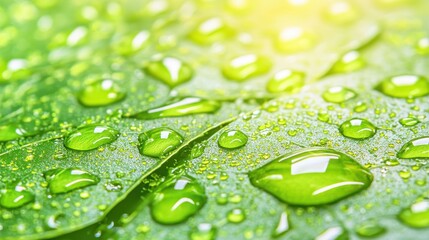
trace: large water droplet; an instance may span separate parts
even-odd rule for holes
[[[234,58],[229,61],[223,66],[222,71],[225,77],[231,80],[240,82],[245,81],[253,77],[267,73],[270,69],[272,65],[270,60],[263,56],[259,56],[255,54],[248,54],[240,56]]]
[[[342,135],[349,138],[361,140],[370,138],[374,136],[377,131],[377,129],[372,123],[365,119],[355,118],[348,120],[341,124],[339,130]]]
[[[147,73],[154,77],[158,80],[163,82],[170,87],[175,87],[190,80],[192,78],[193,72],[192,68],[188,65],[182,61],[176,58],[170,57],[165,57],[165,58],[155,61],[148,63],[145,69]]]
[[[383,93],[388,96],[399,98],[415,98],[425,96],[429,94],[429,82],[426,78],[422,76],[412,75],[400,75],[398,76],[390,77],[383,80],[375,89]]]
[[[65,137],[64,144],[66,147],[70,149],[83,151],[95,149],[105,144],[111,143],[117,139],[120,132],[108,126],[100,125],[96,124],[92,124],[81,127],[70,133]]]
[[[17,186],[13,189],[7,189],[0,191],[1,196],[0,197],[0,206],[2,207],[11,209],[20,207],[25,205],[33,201],[34,201],[35,197],[34,194],[28,191],[23,187],[19,186]]]
[[[112,80],[108,79],[97,81],[87,86],[79,92],[77,97],[79,102],[83,105],[89,107],[93,107],[104,106],[112,104],[121,101],[127,95],[123,92],[118,84]]]
[[[411,227],[418,228],[425,228],[429,227],[429,199],[425,199],[421,201],[413,204],[408,208],[404,209],[399,213],[398,217],[401,222]]]
[[[312,48],[315,44],[316,35],[299,27],[290,27],[282,30],[276,39],[275,44],[276,48],[281,51],[287,53],[294,53],[304,51]]]
[[[131,116],[134,118],[147,120],[160,118],[171,117],[179,117],[189,115],[205,113],[213,113],[217,111],[221,107],[221,103],[217,101],[213,100],[208,100],[196,97],[186,97],[175,102],[171,103],[141,112]]]
[[[195,42],[199,44],[209,44],[225,39],[233,34],[231,28],[228,27],[223,20],[217,17],[216,17],[205,20],[201,23],[189,34],[189,38]]]
[[[247,143],[248,139],[247,135],[246,135],[242,132],[238,130],[230,130],[222,133],[219,138],[218,141],[219,146],[226,149],[234,149],[239,148],[243,146]]]
[[[373,178],[372,174],[347,155],[330,149],[314,148],[308,148],[280,157],[261,167],[249,173],[250,180],[253,185],[273,195],[282,201],[294,205],[320,205],[335,202],[367,188],[371,183]]]
[[[88,186],[97,184],[99,181],[98,177],[84,170],[76,168],[67,168],[65,169],[62,168],[54,169],[45,172],[44,175],[45,178],[48,183],[49,191],[54,194],[65,193],[69,192],[76,189],[81,188]]]
[[[160,127],[146,132],[139,135],[139,144],[140,142],[139,149],[140,153],[144,155],[158,158],[164,156],[169,153],[175,149],[183,142],[183,138],[180,134],[173,130],[169,128],[164,127]]]
[[[397,157],[403,159],[424,158],[429,158],[429,137],[421,137],[412,140],[403,145],[403,146],[399,151],[397,155]]]
[[[338,86],[339,87],[334,87],[330,88],[323,93],[322,96],[325,101],[333,103],[342,103],[351,99],[355,98],[358,95],[352,90],[344,87]]]
[[[17,124],[13,123],[9,124],[3,125],[0,126],[0,142],[13,140],[18,139],[22,137],[24,137],[28,135],[27,131],[23,128]]]
[[[364,67],[365,66],[365,62],[359,52],[355,51],[351,51],[343,55],[333,66],[330,71],[332,73],[346,73],[356,71]]]
[[[206,201],[205,189],[193,178],[188,176],[183,176],[177,179],[171,179],[160,186],[153,195],[153,199],[151,203],[151,214],[155,221],[162,224],[175,224],[183,222],[200,210]]]
[[[295,93],[299,91],[301,89],[305,82],[305,74],[301,72],[286,69],[276,73],[268,82],[266,86],[267,91],[273,93],[287,92],[288,93]]]

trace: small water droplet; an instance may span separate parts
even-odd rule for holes
[[[83,105],[87,107],[96,107],[109,105],[120,101],[124,99],[126,95],[115,81],[108,79],[103,79],[105,80],[100,80],[92,83],[84,87],[84,89],[79,92],[77,97],[79,102]]]
[[[300,205],[305,206],[320,205],[335,202],[367,188],[371,183],[373,178],[372,174],[347,155],[330,149],[316,148],[308,148],[282,156],[259,168],[250,172],[249,175],[250,180],[253,185],[273,195],[282,201],[294,205]]]
[[[374,220],[371,220],[361,223],[355,227],[355,231],[359,236],[364,237],[371,238],[382,235],[383,234],[386,232],[386,228],[378,223],[378,222]]]
[[[204,153],[207,143],[207,142],[203,141],[205,142],[200,142],[195,144],[192,148],[189,157],[189,159],[194,159],[199,157]]]
[[[422,54],[420,55],[425,55],[429,54],[429,37],[426,37],[419,39],[417,43],[416,48],[417,53]]]
[[[360,140],[367,139],[372,137],[376,134],[377,130],[377,129],[372,123],[365,119],[357,118],[353,118],[342,123],[339,129],[340,133],[344,136],[352,139],[356,139]]]
[[[57,229],[62,226],[62,221],[60,220],[65,220],[65,215],[61,213],[60,214],[56,214],[46,217],[45,221],[48,228],[53,229]]]
[[[399,75],[384,79],[375,89],[379,91],[388,96],[398,98],[415,98],[425,96],[429,94],[429,82],[426,78],[422,76],[412,75]]]
[[[219,138],[218,141],[219,146],[226,149],[234,149],[242,147],[247,144],[248,139],[247,135],[246,135],[242,132],[238,130],[229,130],[222,133]]]
[[[139,119],[147,120],[160,118],[173,117],[178,117],[196,114],[207,113],[213,113],[220,109],[221,103],[217,101],[213,100],[208,100],[196,97],[186,97],[175,102],[171,103],[141,112],[131,116],[131,117]]]
[[[332,4],[329,7],[325,12],[325,18],[330,21],[335,23],[342,24],[348,24],[352,22],[358,18],[359,14],[355,6],[351,5],[352,4],[346,1],[337,1]]]
[[[429,137],[421,137],[412,140],[403,145],[401,149],[399,151],[397,155],[397,157],[403,159],[424,158],[429,158]]]
[[[123,185],[120,181],[116,180],[112,181],[110,181],[105,184],[105,188],[107,191],[114,192],[121,191],[123,189]]]
[[[75,150],[84,151],[95,149],[105,144],[112,143],[117,139],[119,135],[119,131],[108,126],[101,125],[95,124],[90,124],[92,125],[87,125],[79,128],[70,133],[65,137],[64,144],[67,148]]]
[[[147,46],[149,42],[150,34],[148,31],[142,31],[134,35],[130,35],[122,36],[112,44],[115,51],[122,55],[127,56],[135,53],[141,50]]]
[[[10,141],[13,140],[21,138],[29,135],[26,130],[17,124],[15,123],[9,123],[11,124],[1,125],[0,128],[0,142]]]
[[[319,235],[314,239],[316,240],[345,240],[349,239],[348,234],[342,227],[331,227],[324,231]]]
[[[354,98],[358,95],[352,90],[344,87],[338,86],[339,87],[334,87],[330,88],[323,93],[322,96],[325,101],[333,103],[342,103]]]
[[[201,223],[194,229],[190,232],[190,236],[189,236],[191,240],[212,240],[216,239],[217,231],[217,230],[212,224],[208,223]]]
[[[217,17],[207,19],[202,22],[189,34],[189,38],[193,41],[199,44],[210,44],[224,39],[232,35],[233,33],[232,29],[226,25],[222,19]]]
[[[1,191],[0,192],[1,196],[0,197],[0,206],[6,208],[11,209],[20,207],[34,201],[35,197],[34,194],[28,191],[24,187],[20,186],[17,186],[13,189],[5,189]]]
[[[400,124],[405,127],[411,127],[416,125],[421,122],[416,118],[412,117],[405,117],[407,118],[403,118],[399,120]]]
[[[180,134],[173,130],[169,128],[165,127],[160,127],[143,133],[139,135],[139,150],[142,155],[158,158],[164,156],[172,151],[178,147],[183,142],[183,138]]]
[[[290,93],[295,93],[299,91],[304,85],[305,81],[305,74],[301,72],[286,69],[278,72],[269,80],[266,86],[267,91],[273,93],[279,93],[283,92]]]
[[[408,208],[404,209],[399,213],[398,217],[400,221],[408,226],[416,228],[425,228],[429,227],[429,202],[428,198],[413,204]]]
[[[290,27],[282,30],[276,39],[275,44],[276,48],[281,51],[287,53],[293,53],[305,51],[310,49],[314,47],[316,39],[316,37],[314,33],[305,30],[299,27]]]
[[[162,224],[175,224],[183,222],[200,210],[206,201],[205,189],[193,178],[188,176],[183,176],[177,179],[172,179],[164,183],[155,191],[151,204],[151,213],[154,220]]]
[[[363,68],[365,66],[365,62],[362,57],[360,53],[357,51],[352,51],[343,55],[333,66],[330,71],[330,73],[347,73],[351,72],[356,71]]]
[[[227,78],[235,81],[242,82],[247,80],[253,77],[267,73],[271,69],[272,63],[268,58],[254,54],[249,54],[245,55],[242,55],[234,58],[227,62],[222,68],[223,75]]]
[[[48,171],[44,173],[44,177],[48,183],[49,191],[54,194],[65,193],[69,192],[76,189],[85,187],[96,184],[100,181],[98,177],[84,170],[76,168],[67,168],[65,169],[61,168],[53,169]]]
[[[176,58],[170,57],[166,57],[156,61],[149,62],[145,68],[145,71],[150,75],[166,84],[172,88],[189,81],[193,75],[193,71],[191,67],[182,61]]]
[[[273,232],[272,235],[273,238],[277,238],[283,235],[290,230],[290,226],[288,214],[286,212],[282,212],[280,216],[279,220],[276,227]]]
[[[235,223],[240,223],[244,221],[246,217],[245,213],[244,212],[241,208],[237,208],[230,210],[227,214],[227,218],[228,222]]]

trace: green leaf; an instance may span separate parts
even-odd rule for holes
[[[53,1],[38,0],[0,3],[0,103],[0,239],[76,238],[151,239],[214,239],[268,239],[272,237],[291,239],[335,238],[341,239],[379,236],[386,239],[405,238],[424,239],[427,234],[426,214],[427,180],[425,143],[412,150],[414,140],[427,137],[427,60],[425,46],[428,3],[422,0],[332,1],[233,1],[149,1],[143,3],[135,0],[97,1]],[[310,166],[310,170],[326,168],[325,176],[311,171],[312,177],[300,178],[282,172],[294,167],[292,155],[316,147],[338,157],[338,164]],[[266,171],[286,177],[291,181],[273,187],[259,185],[255,179]],[[220,19],[208,23],[221,25],[204,35],[204,23],[215,16]],[[309,195],[327,192],[336,189],[334,195],[318,198]],[[281,73],[298,73],[299,78],[277,77]],[[351,119],[367,119],[364,125],[355,125]],[[360,134],[370,126],[370,134]],[[272,84],[273,79],[286,83]],[[408,154],[397,154],[402,148]],[[423,206],[421,212],[412,206]],[[358,178],[363,172],[367,178]]]

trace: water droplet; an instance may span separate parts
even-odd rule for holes
[[[189,158],[190,160],[193,159],[200,157],[204,152],[207,145],[207,142],[203,141],[205,142],[201,142],[197,143],[193,146],[189,155]]]
[[[399,213],[398,217],[400,221],[408,226],[416,228],[425,228],[429,227],[429,200],[425,199],[421,201],[413,204],[408,208],[404,209]]]
[[[239,56],[232,59],[225,64],[222,69],[223,75],[227,78],[235,81],[242,82],[247,80],[253,77],[267,73],[271,68],[272,65],[270,60],[263,56],[259,56],[255,54],[249,54],[245,55]]]
[[[110,181],[105,184],[105,188],[107,191],[114,192],[121,191],[123,188],[123,186],[121,182],[117,180],[113,180],[115,181]]]
[[[330,71],[330,73],[347,73],[351,72],[356,71],[363,68],[365,66],[365,62],[362,57],[360,53],[356,51],[352,51],[345,54],[335,63]]]
[[[287,92],[288,93],[295,93],[299,91],[304,85],[305,81],[305,74],[301,72],[286,69],[278,72],[269,80],[266,86],[267,91],[273,93]]]
[[[92,124],[81,127],[70,133],[65,137],[64,144],[67,148],[75,150],[83,151],[95,149],[105,144],[111,143],[115,141],[118,137],[119,133],[118,131],[110,127],[96,124]]]
[[[152,157],[156,157],[158,158],[164,156],[172,151],[178,147],[183,142],[183,138],[180,134],[173,130],[169,128],[165,127],[160,127],[143,133],[139,135],[139,150],[141,154]]]
[[[178,179],[172,179],[162,184],[154,194],[151,204],[151,214],[155,221],[162,224],[175,224],[183,222],[200,210],[206,201],[205,189],[193,178],[188,176],[183,176]]]
[[[422,76],[410,75],[400,75],[398,76],[390,77],[383,80],[375,89],[379,91],[388,96],[398,98],[415,98],[425,96],[429,94],[429,82],[426,78]]]
[[[88,30],[87,28],[83,26],[78,26],[80,27],[75,28],[69,35],[67,39],[67,45],[71,46],[75,46],[84,43],[88,35]]]
[[[62,221],[60,220],[65,220],[65,215],[61,213],[60,214],[56,214],[46,217],[45,221],[48,228],[53,229],[57,229],[62,226]]]
[[[34,194],[28,191],[23,187],[19,186],[17,186],[13,189],[7,189],[0,191],[1,196],[0,197],[0,206],[6,208],[11,209],[20,207],[34,201],[35,197]]]
[[[374,136],[377,131],[377,129],[372,123],[365,119],[355,118],[353,118],[342,123],[339,129],[340,133],[344,136],[352,139],[356,139],[361,140],[370,138]]]
[[[421,137],[412,140],[403,145],[403,146],[399,151],[397,155],[397,157],[403,159],[424,158],[429,158],[429,137]]]
[[[316,148],[308,148],[280,157],[261,167],[249,173],[250,180],[253,185],[273,195],[282,201],[294,205],[300,205],[304,206],[319,205],[335,202],[367,188],[371,183],[373,178],[372,174],[347,155],[330,149]]]
[[[354,108],[353,110],[358,113],[365,112],[368,108],[367,104],[363,102],[358,102]]]
[[[118,40],[112,44],[115,51],[122,55],[126,55],[125,56],[133,54],[141,50],[147,46],[149,42],[150,34],[148,31],[142,31],[134,35],[121,36],[119,40]]]
[[[28,134],[26,130],[21,127],[17,124],[13,123],[9,124],[8,124],[0,126],[0,142],[7,141],[9,141],[21,138],[22,137],[28,136]]]
[[[399,120],[400,124],[405,127],[409,127],[417,125],[417,124],[421,122],[416,118],[412,117],[405,117],[407,118],[403,118]]]
[[[290,230],[290,226],[288,214],[286,212],[282,212],[280,216],[279,220],[276,227],[273,232],[272,235],[273,238],[277,238],[283,235]]]
[[[234,149],[242,147],[247,144],[248,139],[247,135],[246,135],[242,132],[238,130],[229,130],[222,133],[219,138],[218,141],[219,146],[226,149]]]
[[[281,51],[287,53],[293,53],[300,52],[308,50],[314,46],[316,37],[314,34],[299,27],[290,27],[282,30],[276,39],[275,44],[276,48]]]
[[[176,58],[170,57],[166,57],[156,61],[149,62],[145,68],[145,71],[150,75],[166,84],[170,87],[175,87],[183,83],[187,82],[191,79],[193,75],[193,71],[191,67],[182,61]]]
[[[316,237],[315,240],[347,240],[349,239],[348,234],[343,228],[339,227],[332,227],[330,228],[329,228]]]
[[[325,18],[330,21],[335,23],[342,24],[347,24],[352,22],[358,18],[359,14],[356,8],[348,2],[344,1],[337,1],[330,5],[328,9],[325,12]]]
[[[355,98],[358,95],[352,90],[344,87],[338,86],[339,87],[334,87],[330,88],[323,93],[322,96],[325,101],[333,103],[342,103],[351,99]]]
[[[359,236],[364,237],[375,237],[383,234],[386,232],[386,228],[377,222],[373,220],[369,220],[371,221],[366,221],[356,226],[355,231]]]
[[[421,38],[417,43],[416,49],[417,53],[422,54],[420,55],[425,55],[429,54],[429,37],[424,37],[426,38]]]
[[[198,225],[196,229],[193,229],[190,233],[190,239],[193,240],[212,240],[216,239],[217,230],[212,224],[208,223],[202,223]]]
[[[243,210],[239,208],[237,208],[230,210],[227,214],[227,218],[228,222],[235,223],[240,223],[244,221],[246,217],[246,216]]]
[[[77,97],[79,102],[83,105],[87,107],[96,107],[109,105],[120,101],[125,98],[126,95],[115,81],[108,79],[97,81],[87,86],[82,90],[78,93]]]
[[[65,193],[69,192],[76,189],[85,187],[96,184],[100,181],[98,177],[84,170],[76,168],[67,168],[65,169],[61,168],[53,169],[48,171],[44,173],[44,177],[48,183],[49,191],[54,194]]]
[[[175,102],[141,112],[131,116],[138,119],[142,119],[147,120],[160,118],[171,117],[178,117],[196,114],[207,113],[213,113],[220,109],[221,103],[217,101],[213,100],[208,100],[196,97],[186,97]]]
[[[217,17],[216,17],[205,20],[201,23],[189,34],[189,38],[193,41],[199,44],[209,44],[225,39],[233,34],[232,29],[227,26],[223,20]]]

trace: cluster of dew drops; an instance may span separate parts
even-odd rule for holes
[[[374,177],[368,169],[362,166],[349,156],[333,149],[315,148],[305,148],[272,160],[263,166],[249,172],[248,176],[252,185],[274,196],[284,203],[297,206],[317,206],[336,202],[369,187]],[[191,176],[183,175],[167,180],[157,188],[150,204],[152,218],[158,223],[167,225],[182,223],[199,211],[207,201],[204,187]],[[222,107],[222,102],[198,97],[183,97],[172,102],[126,116],[140,120],[150,120],[191,115],[216,113]],[[78,128],[68,133],[64,138],[64,147],[76,151],[90,151],[114,142],[120,137],[120,131],[111,126],[93,123]],[[389,98],[411,100],[429,95],[429,80],[424,76],[408,74],[385,77],[373,88]],[[138,149],[141,155],[153,158],[164,158],[180,147],[185,141],[184,137],[172,128],[160,127],[141,133],[138,137]],[[273,64],[268,57],[253,53],[248,53],[227,60],[220,69],[226,79],[242,84],[252,78],[265,75],[271,71]],[[176,57],[164,56],[147,63],[144,68],[145,73],[172,89],[193,79],[194,71],[189,64]],[[109,106],[120,102],[127,98],[126,92],[117,81],[110,79],[102,79],[89,83],[76,94],[77,101],[84,107],[93,108]],[[58,168],[43,172],[50,194],[63,194],[85,187],[98,184],[101,180],[89,171],[78,168]],[[228,38],[235,31],[220,18],[214,17],[202,21],[189,34],[189,39],[197,44],[206,45]],[[289,94],[298,93],[305,84],[307,73],[290,69],[284,69],[277,72],[266,81],[266,92],[273,94]],[[312,48],[316,44],[313,33],[295,27],[282,30],[273,43],[280,52],[289,53],[305,51]],[[357,141],[364,141],[376,136],[378,127],[365,118],[351,118],[340,124],[337,129],[342,136]],[[0,206],[9,209],[16,209],[35,201],[35,195],[21,185],[15,187],[1,190]],[[398,214],[398,218],[405,224],[412,227],[428,227],[429,199],[416,203]],[[412,139],[404,144],[397,154],[397,158],[404,159],[429,158],[429,136]],[[226,151],[232,151],[245,147],[249,140],[248,136],[240,130],[230,129],[221,131],[217,140],[218,146]],[[347,73],[359,70],[365,66],[365,62],[358,50],[345,53],[332,67],[329,73]],[[357,10],[345,1],[337,1],[326,14],[327,20],[341,23],[353,21],[357,16]],[[336,86],[325,90],[320,96],[328,103],[342,104],[359,96],[354,90],[341,86]],[[33,135],[16,124],[0,125],[0,141],[6,142]],[[121,43],[120,51],[137,52],[146,45],[149,33],[141,32]],[[370,237],[382,234],[387,230],[376,222],[366,222],[355,228],[358,235]],[[208,223],[202,223],[189,235],[193,239],[214,239],[216,235],[216,227]],[[9,62],[3,78],[9,77],[25,68],[25,62],[16,59]],[[272,237],[280,236],[289,230],[288,214],[282,213]],[[231,223],[239,223],[245,220],[245,212],[239,207],[228,212],[226,219]],[[336,239],[346,234],[342,228],[336,227],[325,231],[317,238],[324,239]],[[429,54],[429,38],[422,38],[415,49],[418,54]],[[68,42],[72,45],[85,35],[87,30],[78,28],[69,35]],[[420,119],[413,117],[400,119],[400,124],[406,127],[414,126],[420,123]],[[241,196],[226,196],[221,195],[216,201],[221,205],[229,201],[240,201]],[[366,104],[355,106],[354,112],[366,112]],[[290,0],[291,4],[306,4],[305,0],[297,1]],[[88,192],[81,192],[82,199],[89,197]],[[112,191],[121,185],[111,185]],[[142,232],[149,231],[144,227],[140,227]],[[237,8],[243,7],[236,0],[237,4]]]

